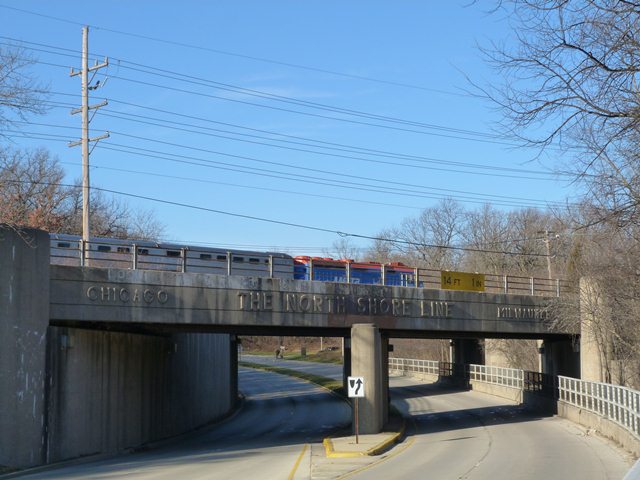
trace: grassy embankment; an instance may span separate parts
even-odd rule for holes
[[[343,386],[341,381],[305,372],[295,370],[283,367],[266,365],[250,362],[240,361],[239,366],[267,371],[298,378],[299,378],[318,385],[331,391],[341,396],[346,396]]]
[[[293,353],[295,352],[287,353],[285,351],[284,358],[286,360],[293,360],[315,362],[322,363],[343,364],[340,350],[325,350],[313,353],[309,353],[303,356],[299,353]],[[243,354],[258,355],[275,357],[275,352],[260,351],[244,351]]]

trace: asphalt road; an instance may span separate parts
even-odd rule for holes
[[[151,451],[46,471],[20,477],[26,479],[83,479],[96,480],[125,478],[138,480],[157,479],[271,479],[308,478],[310,453],[309,443],[319,443],[331,431],[350,424],[350,409],[343,400],[314,385],[282,375],[240,368],[239,387],[246,397],[242,409],[234,417],[203,433]]]
[[[583,428],[558,417],[540,417],[497,397],[469,391],[443,390],[429,384],[421,384],[404,376],[391,379],[393,404],[411,417],[406,441],[390,452],[384,460],[348,478],[363,479],[397,478],[408,479],[470,479],[474,480],[503,479],[587,480],[622,479],[632,464],[632,459],[605,439],[587,433]]]
[[[366,479],[546,479],[621,479],[633,461],[608,442],[563,419],[535,416],[504,400],[475,392],[445,390],[404,377],[391,377],[392,399],[397,408],[410,417],[407,440],[382,456],[353,459],[326,459],[320,442],[332,430],[350,424],[350,410],[345,402],[321,389],[299,380],[266,372],[240,369],[239,385],[246,398],[242,409],[234,417],[206,431],[150,451],[36,473],[20,478],[61,479],[230,479],[343,478]],[[300,369],[320,375],[341,378],[341,365],[319,364],[243,356],[246,360]]]

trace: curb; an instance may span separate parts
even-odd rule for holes
[[[325,454],[327,458],[350,458],[366,456],[374,456],[379,455],[391,448],[394,444],[398,443],[403,436],[404,436],[406,424],[404,418],[400,430],[392,435],[386,440],[371,448],[365,451],[358,452],[356,451],[335,451],[331,437],[324,438],[322,443],[325,449]]]

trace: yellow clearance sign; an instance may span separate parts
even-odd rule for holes
[[[441,271],[441,289],[470,291],[481,292],[485,292],[485,276],[484,274],[447,271]]]

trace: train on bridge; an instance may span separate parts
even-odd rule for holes
[[[83,242],[80,236],[64,234],[51,234],[51,263],[61,265],[83,265],[95,267],[103,267],[230,275],[268,277],[272,278],[425,288],[443,288],[440,270],[411,267],[399,262],[386,263],[372,262],[359,262],[349,259],[335,259],[322,257],[294,256],[280,252],[266,252],[171,244],[143,240],[139,241],[109,238],[93,238],[88,242]],[[553,296],[559,296],[563,282],[554,279],[484,274],[483,291],[490,292]]]
[[[64,234],[51,234],[51,260],[53,264],[80,265],[82,260],[87,261],[91,266],[191,272],[230,275],[256,276],[307,280],[400,286],[416,286],[417,270],[401,263],[358,262],[348,259],[337,260],[324,257],[293,256],[280,252],[267,252],[236,250],[197,246],[189,246],[108,238],[94,238],[85,245],[79,236]]]

